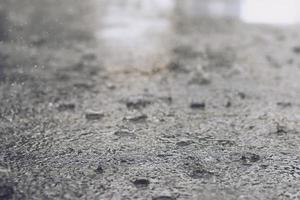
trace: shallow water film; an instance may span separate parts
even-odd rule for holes
[[[249,200],[300,199],[300,80],[300,4],[297,0],[80,0],[0,0],[0,200],[20,199],[88,199],[129,200],[133,199],[166,200],[216,200],[230,199]]]

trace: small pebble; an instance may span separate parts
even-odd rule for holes
[[[58,110],[61,111],[66,111],[71,110],[71,111],[75,109],[75,107],[76,107],[74,103],[62,103],[58,106]]]
[[[283,135],[287,133],[288,133],[288,128],[286,126],[279,124],[281,123],[276,122],[276,128],[275,126],[276,131],[275,129],[275,134],[279,135]]]
[[[183,140],[182,140],[176,143],[176,145],[182,147],[191,145],[193,142],[194,141],[185,139]]]
[[[103,118],[104,116],[104,114],[100,112],[92,111],[88,111],[87,113],[86,111],[85,118],[88,120],[99,120]]]
[[[101,165],[99,165],[95,170],[96,173],[99,174],[103,174],[104,172],[104,171]]]
[[[190,173],[190,177],[191,177],[195,179],[208,179],[210,178],[215,174],[211,172],[204,169],[200,169],[202,168],[193,170],[191,174]]]
[[[145,179],[141,178],[143,179],[137,179],[132,183],[138,188],[147,188],[149,186],[150,182],[149,180]]]
[[[205,109],[206,105],[204,102],[193,102],[190,104],[190,108],[195,109],[203,109],[201,110]]]
[[[278,102],[277,105],[283,108],[291,107],[293,105],[289,102]]]
[[[243,154],[242,154],[241,158],[240,158],[242,162],[243,165],[251,165],[251,164],[260,160],[260,156],[256,154],[248,152],[247,152]]]
[[[226,108],[230,108],[232,105],[231,101],[227,101],[225,105]]]
[[[141,109],[146,107],[152,103],[151,101],[143,97],[134,97],[136,98],[131,98],[126,101],[126,105],[128,109]]]
[[[167,69],[170,71],[177,72],[185,73],[187,72],[187,68],[186,70],[183,65],[178,61],[172,61],[167,65]]]
[[[238,92],[238,95],[241,99],[245,99],[246,98],[246,94],[243,92]]]

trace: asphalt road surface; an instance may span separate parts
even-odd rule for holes
[[[255,200],[300,199],[300,25],[283,26],[247,24],[238,19],[239,13],[235,6],[229,6],[230,12],[211,16],[206,7],[209,2],[164,0],[114,0],[110,1],[98,0],[1,0],[0,6],[0,199],[120,199],[179,200],[192,199],[196,200],[235,199]]]

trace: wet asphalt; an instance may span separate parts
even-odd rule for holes
[[[300,82],[299,26],[278,26],[247,24],[241,22],[235,16],[215,17],[197,14],[197,1],[152,1],[116,0],[112,1],[92,0],[85,1],[73,0],[56,1],[42,0],[2,0],[0,6],[0,199],[149,199],[156,200],[205,199],[299,199],[300,177],[300,121]]]

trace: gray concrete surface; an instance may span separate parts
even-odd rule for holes
[[[184,5],[184,1],[152,1],[54,0],[9,0],[0,2],[0,29],[1,33],[0,56],[0,199],[142,199],[165,200],[201,199],[205,200],[220,199],[300,199],[300,175],[300,121],[300,54],[299,25],[281,27],[245,24],[234,18],[222,18],[197,15]],[[1,37],[4,30],[7,37]]]

